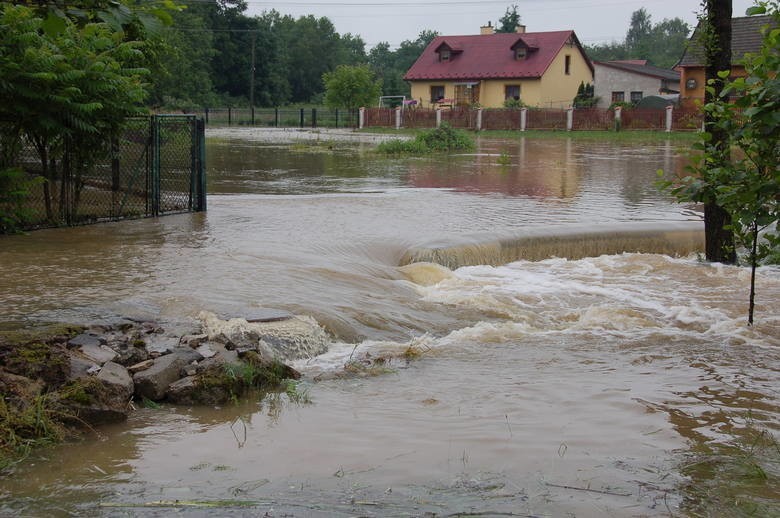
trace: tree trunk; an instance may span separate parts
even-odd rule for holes
[[[731,32],[732,4],[731,0],[704,0],[705,14],[703,31],[706,66],[705,72],[707,84],[713,87],[712,91],[706,90],[705,103],[718,101],[724,85],[724,80],[718,76],[719,71],[731,71]],[[729,214],[717,204],[714,192],[709,199],[705,201],[705,248],[707,260],[728,263],[732,263],[736,261],[733,233],[727,226],[732,222]],[[705,112],[705,130],[713,136],[707,147],[707,152],[711,157],[710,166],[716,168],[730,160],[730,143],[728,133],[715,125],[712,114]]]

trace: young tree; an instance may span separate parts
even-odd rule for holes
[[[496,33],[515,33],[517,27],[520,23],[521,18],[517,11],[518,7],[517,5],[512,5],[506,9],[504,16],[499,19],[499,24],[496,29]]]
[[[705,254],[708,260],[727,263],[735,263],[736,259],[730,214],[717,202],[717,189],[724,181],[722,174],[730,162],[730,135],[726,129],[717,124],[717,119],[712,111],[705,111],[705,129],[707,137],[704,143],[704,166],[701,172],[703,184],[696,200],[704,203],[705,243]],[[710,104],[720,99],[724,86],[724,79],[728,77],[731,69],[731,30],[732,4],[731,0],[703,0],[704,11],[700,21],[701,36],[704,48],[706,81],[709,86],[705,94],[705,104]]]
[[[371,69],[366,65],[351,66],[347,65],[339,65],[334,71],[325,73],[322,78],[325,85],[325,104],[332,108],[346,108],[352,110],[362,106],[373,105],[381,94],[381,82],[375,79]]]
[[[780,165],[780,80],[777,73],[780,68],[780,6],[776,0],[771,3],[763,2],[748,10],[748,14],[772,14],[777,27],[766,28],[760,53],[746,58],[745,65],[747,76],[726,82],[720,96],[707,106],[714,125],[731,136],[733,145],[740,150],[736,159],[724,165],[721,183],[716,190],[716,202],[731,216],[735,237],[748,248],[751,268],[751,280],[748,321],[753,324],[755,303],[755,272],[758,261],[769,258],[780,262]],[[727,102],[730,95],[739,96],[734,103]],[[764,230],[764,239],[760,243],[759,234]]]

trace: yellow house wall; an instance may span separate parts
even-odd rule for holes
[[[493,79],[480,81],[480,95],[479,102],[482,107],[489,108],[504,107],[505,85],[521,85],[521,101],[530,107],[564,108],[571,105],[581,82],[593,83],[593,76],[587,62],[576,47],[564,46],[541,79]],[[411,98],[418,101],[418,106],[426,108],[436,108],[430,101],[430,88],[434,85],[443,85],[445,89],[444,98],[455,99],[455,81],[412,81],[411,86]],[[568,53],[571,57],[570,75],[565,75],[565,57]]]
[[[486,80],[481,83],[480,100],[481,106],[487,108],[498,108],[503,107],[505,99],[505,87],[508,85],[520,85],[520,97],[521,101],[530,106],[535,106],[538,101],[539,95],[539,85],[540,81],[537,79],[501,79],[499,80]]]
[[[564,45],[541,79],[539,103],[534,106],[550,108],[563,108],[571,106],[580,84],[593,83],[593,75],[587,62],[577,47]],[[570,74],[565,74],[565,55],[571,55]]]
[[[703,104],[705,93],[706,76],[704,67],[682,67],[680,81],[680,101],[683,106],[688,107],[694,107],[699,104]],[[731,78],[744,77],[746,74],[744,67],[738,65],[733,67],[730,76]],[[696,79],[696,88],[690,89],[686,88],[686,84],[689,79]]]

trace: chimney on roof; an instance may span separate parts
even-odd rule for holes
[[[526,33],[526,26],[521,24],[518,24],[515,29],[515,32],[519,34],[523,34]]]
[[[491,23],[490,20],[486,26],[481,26],[480,29],[480,34],[483,35],[487,35],[494,34],[494,28]]]

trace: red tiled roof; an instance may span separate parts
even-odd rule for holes
[[[573,31],[565,31],[526,33],[502,33],[486,35],[439,36],[431,42],[404,76],[404,80],[447,80],[501,78],[540,78],[566,43],[571,38],[580,52],[584,53]],[[440,62],[436,51],[444,44],[450,48],[461,50],[448,61]],[[525,58],[520,60],[515,59],[515,53],[512,49],[520,39],[529,50]]]

